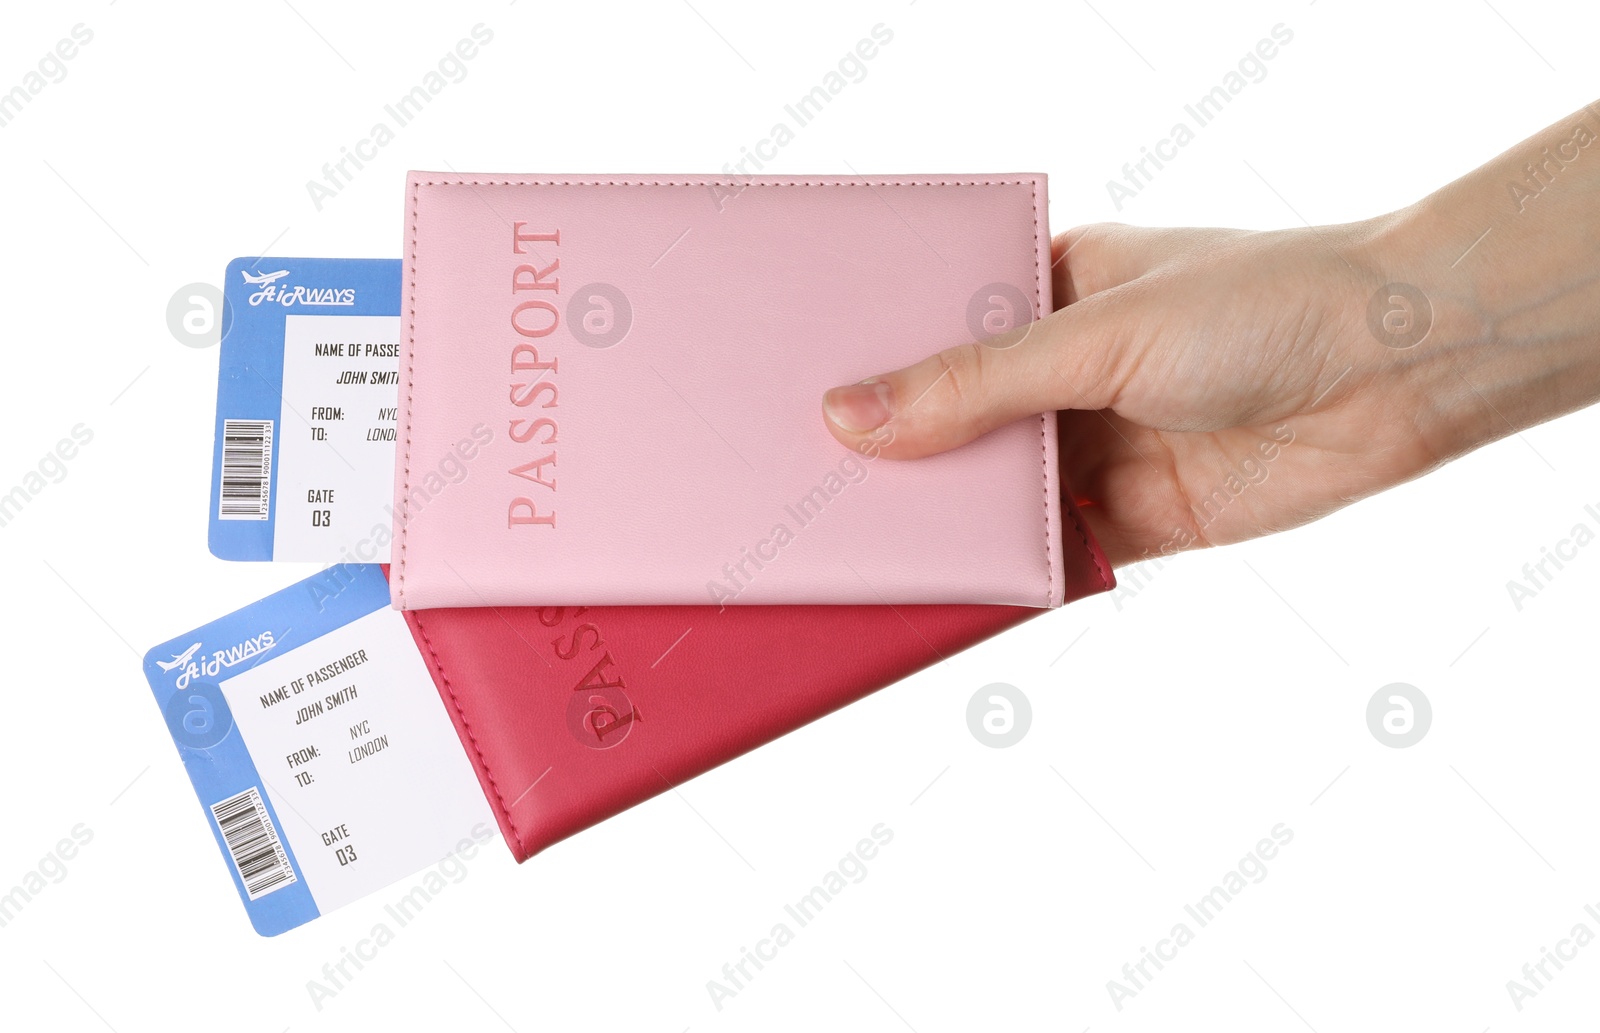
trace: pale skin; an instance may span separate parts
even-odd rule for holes
[[[1058,410],[1062,474],[1113,566],[1183,550],[1234,543],[1305,524],[1501,438],[1600,400],[1600,105],[1599,101],[1554,124],[1408,208],[1356,223],[1263,232],[1220,229],[1151,229],[1101,223],[1068,231],[1053,239],[1055,311],[1033,325],[945,350],[915,365],[827,392],[823,407],[828,428],[843,444],[889,458],[911,459],[955,448],[998,426],[1045,410]],[[1203,500],[1251,456],[1268,474],[1222,506],[1204,507]],[[1382,287],[1412,286],[1427,300],[1424,308]]]

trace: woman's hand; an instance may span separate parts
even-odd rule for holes
[[[1187,548],[1230,543],[1294,527],[1420,474],[1481,444],[1600,399],[1600,148],[1578,143],[1581,127],[1600,138],[1600,117],[1582,111],[1410,209],[1363,223],[1268,232],[1089,225],[1055,238],[1053,283],[1059,311],[1007,334],[949,349],[908,368],[827,392],[823,409],[839,441],[905,460],[954,448],[998,426],[1047,409],[1060,409],[1061,470],[1113,565]],[[1531,202],[1506,187],[1546,153],[1569,155]]]

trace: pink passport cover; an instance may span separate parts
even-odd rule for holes
[[[982,603],[1057,607],[1065,591],[1054,413],[1017,422],[945,455],[903,463],[854,453],[828,435],[819,408],[824,389],[902,366],[996,328],[982,318],[997,299],[1018,298],[1021,322],[1051,309],[1044,175],[828,178],[499,176],[411,173],[408,196],[392,596],[398,609],[500,605]],[[1081,528],[1068,541],[1084,552]]]

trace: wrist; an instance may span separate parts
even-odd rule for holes
[[[1361,255],[1379,296],[1369,307],[1369,328],[1386,354],[1374,360],[1407,387],[1419,431],[1442,460],[1600,400],[1600,251],[1594,244],[1600,225],[1595,199],[1600,196],[1600,115],[1582,110],[1416,204],[1363,225]],[[1409,318],[1428,324],[1424,335],[1390,332]],[[1384,312],[1397,312],[1387,326],[1380,321]]]

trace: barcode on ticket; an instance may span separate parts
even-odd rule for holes
[[[212,805],[211,809],[232,860],[251,901],[295,882],[296,876],[257,788],[253,786],[243,792]]]
[[[220,496],[218,518],[222,520],[267,520],[270,516],[270,494],[274,420],[225,419],[224,424]]]

